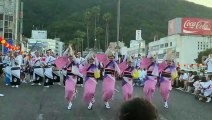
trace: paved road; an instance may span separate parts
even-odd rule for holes
[[[96,96],[96,102],[94,106],[92,111],[87,110],[87,105],[83,104],[82,98],[83,88],[78,87],[78,94],[73,104],[73,110],[67,110],[67,104],[64,98],[64,87],[60,86],[53,86],[50,88],[44,88],[41,86],[30,86],[30,84],[24,84],[19,88],[12,88],[8,86],[4,86],[1,80],[0,85],[0,93],[4,93],[6,97],[0,97],[0,120],[116,120],[118,115],[118,111],[121,103],[123,102],[122,98],[121,87],[120,88],[121,83],[117,82],[116,88],[121,92],[117,92],[112,103],[111,102],[112,107],[109,111],[105,109],[101,97],[102,89],[101,91],[102,82],[100,81],[98,85]],[[212,120],[212,103],[206,103],[200,102],[195,99],[193,95],[179,91],[173,89],[170,99],[170,105],[168,110],[164,109],[162,99],[158,92],[155,94],[153,103],[159,111],[162,120]],[[138,87],[134,87],[134,96],[144,97],[142,88]]]

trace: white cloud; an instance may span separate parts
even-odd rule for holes
[[[203,5],[208,7],[212,7],[212,0],[188,0],[186,1],[194,2],[194,3]]]

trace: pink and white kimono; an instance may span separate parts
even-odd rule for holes
[[[78,69],[77,62],[73,60],[67,67],[67,74],[65,84],[65,97],[69,103],[70,102],[71,102],[75,96],[76,94],[76,88],[77,76],[76,72],[73,72],[77,70],[75,69]]]
[[[107,102],[111,100],[114,94],[115,90],[115,73],[116,71],[119,75],[120,74],[120,70],[118,65],[116,61],[117,59],[118,61],[118,57],[117,53],[116,56],[115,60],[110,61],[110,59],[109,61],[106,54],[96,54],[96,59],[97,57],[98,61],[102,63],[104,67],[104,71],[103,88],[103,94],[102,96],[104,101]]]
[[[135,68],[132,66],[127,66],[127,68],[123,71],[122,75],[123,75],[122,79],[123,78],[122,82],[122,86],[124,101],[126,101],[132,98],[133,94],[133,75],[132,77],[134,70],[135,72]]]
[[[163,98],[164,101],[166,102],[168,100],[170,92],[172,88],[172,74],[176,73],[176,67],[175,65],[169,66],[167,65],[166,61],[163,61],[163,62],[159,64],[160,80],[160,93]]]
[[[85,103],[89,104],[91,102],[95,102],[93,101],[94,99],[96,89],[97,81],[95,77],[94,76],[94,71],[97,70],[98,70],[98,62],[99,61],[95,60],[95,64],[91,64],[85,63],[83,67],[82,65],[80,68],[80,73],[84,75],[85,82],[84,89],[84,93],[83,98],[85,102]]]
[[[75,56],[72,60],[70,59],[68,58],[70,57],[63,55],[65,56],[56,59],[55,62],[56,65],[58,69],[60,69],[65,68],[67,71],[65,85],[65,97],[68,102],[71,102],[75,96],[76,95],[75,91],[77,90],[75,90],[77,79],[77,71],[76,73],[77,69],[79,72],[78,66],[78,62],[75,58]]]
[[[155,88],[157,83],[157,79],[159,75],[158,68],[158,63],[154,62],[152,62],[151,63],[150,58],[143,58],[141,62],[141,67],[142,69],[146,68],[147,72],[147,75],[146,80],[144,84],[144,93],[146,97],[149,102],[152,102],[152,98],[155,92]]]
[[[118,72],[118,74],[120,73],[120,69],[119,69],[118,65],[115,60],[111,61],[107,60],[104,64],[104,72],[103,87],[103,100],[106,102],[112,99],[113,96],[115,91],[115,72]]]

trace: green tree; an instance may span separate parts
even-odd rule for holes
[[[109,40],[108,42],[109,38],[109,24],[112,18],[112,14],[110,13],[105,13],[103,16],[103,18],[105,22],[105,47],[104,45],[105,49],[105,51],[108,46]]]
[[[75,38],[74,39],[74,40],[77,44],[76,43],[77,47],[77,51],[83,51],[84,49],[84,44],[83,46],[84,42],[84,39],[86,35],[86,33],[82,31],[78,30],[74,33]]]
[[[102,45],[101,42],[102,41],[101,38],[102,34],[104,31],[104,29],[100,27],[97,27],[96,30],[96,34],[97,38],[95,42],[95,48],[98,48],[99,49],[103,47],[101,46],[100,48],[100,43]],[[97,47],[97,46],[98,46],[99,47]]]
[[[209,49],[208,49],[199,53],[198,56],[198,57],[199,58],[195,59],[196,63],[200,64],[201,63],[203,62],[202,59],[204,56],[209,56],[207,55],[212,54],[212,48],[211,48]]]

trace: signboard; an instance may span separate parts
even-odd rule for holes
[[[212,19],[208,19],[194,18],[177,18],[170,20],[168,23],[168,35],[181,34],[187,34],[200,35],[204,35],[208,36],[212,35]]]
[[[187,34],[203,35],[212,35],[212,20],[207,19],[191,18],[182,18],[182,22],[181,27],[182,33]]]
[[[141,33],[143,31],[139,30],[136,30],[136,40],[142,40]]]
[[[32,39],[47,39],[47,31],[45,30],[32,30]]]

